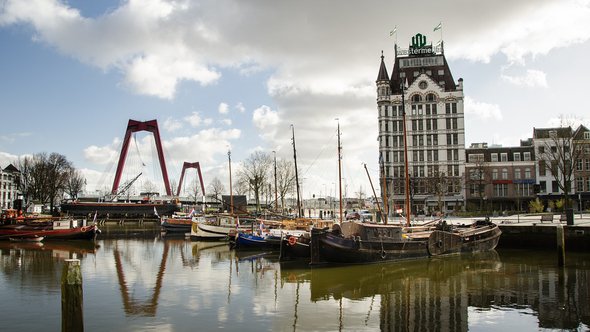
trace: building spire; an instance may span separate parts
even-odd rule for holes
[[[377,82],[382,81],[389,81],[389,77],[384,60],[383,50],[382,52],[381,50],[381,61]]]

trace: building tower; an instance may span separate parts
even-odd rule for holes
[[[388,77],[383,54],[376,83],[379,130],[379,149],[384,181],[381,181],[381,193],[387,192],[389,211],[400,208],[404,205],[405,195],[405,180],[403,136],[402,85],[405,85],[404,96],[405,104],[408,153],[408,168],[410,176],[410,190],[412,214],[425,214],[459,209],[463,207],[464,193],[465,142],[463,84],[462,78],[455,83],[444,54],[442,40],[439,46],[426,45],[426,36],[419,33],[413,37],[408,49],[400,49],[395,45],[395,60],[391,76]]]

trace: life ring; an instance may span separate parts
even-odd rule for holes
[[[86,232],[88,228],[89,227],[84,226],[82,228],[81,226],[81,231],[84,232]]]
[[[296,244],[297,240],[294,236],[290,236],[288,240],[289,245],[294,246]]]

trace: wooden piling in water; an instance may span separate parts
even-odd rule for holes
[[[565,264],[565,239],[563,225],[559,224],[556,228],[556,233],[558,261],[558,266],[562,268]]]
[[[61,284],[62,292],[61,304],[62,306],[62,331],[84,331],[83,318],[83,302],[82,279],[80,260],[76,259],[66,259],[62,272]]]

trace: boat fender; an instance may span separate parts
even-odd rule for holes
[[[288,240],[289,245],[293,246],[295,245],[297,240],[294,236],[290,236]]]
[[[84,232],[86,232],[88,228],[86,226],[82,226],[84,227],[81,227],[81,231]]]

